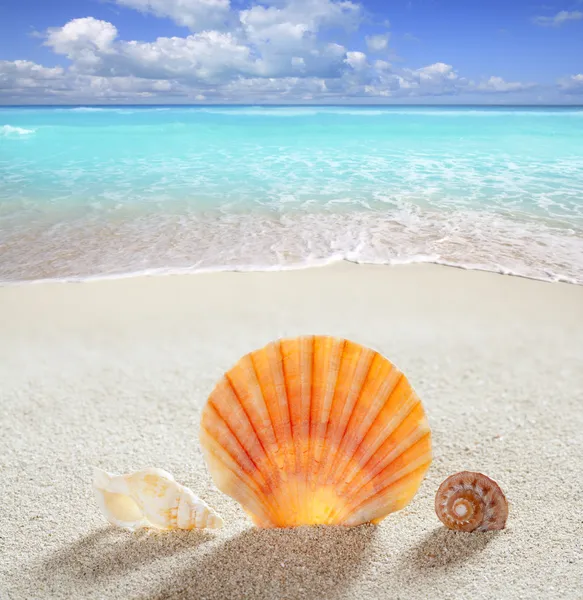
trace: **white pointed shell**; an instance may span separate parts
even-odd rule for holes
[[[161,469],[149,468],[126,475],[114,475],[94,467],[93,487],[96,500],[101,511],[111,524],[133,531],[140,528],[151,527],[161,529],[171,529],[220,528],[223,524],[222,518],[202,500],[189,489],[176,482],[171,474]]]

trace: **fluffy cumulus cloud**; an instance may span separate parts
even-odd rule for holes
[[[98,20],[92,17],[73,20],[59,28],[52,28],[47,31],[46,44],[59,54],[67,54],[69,58],[76,59],[94,51],[107,51],[118,34],[116,27],[109,22]]]
[[[359,3],[347,0],[266,0],[239,11],[227,0],[112,0],[121,6],[171,20],[186,28],[181,37],[161,37],[149,42],[121,39],[114,23],[89,17],[76,19],[45,31],[44,44],[69,64],[65,67],[48,68],[28,61],[0,62],[0,102],[38,101],[65,102],[148,101],[249,102],[340,101],[360,98],[379,99],[435,95],[521,92],[531,85],[507,81],[495,76],[477,83],[460,75],[453,66],[440,62],[418,68],[395,68],[389,61],[389,33],[362,38],[368,52],[337,42],[339,32],[358,32],[365,20],[365,12]],[[342,40],[352,39],[351,35],[342,35]]]
[[[541,26],[558,27],[570,21],[575,21],[583,19],[583,12],[579,11],[569,11],[563,10],[552,16],[538,16],[533,18],[534,23]]]

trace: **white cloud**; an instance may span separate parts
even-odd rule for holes
[[[246,79],[240,78],[232,81],[223,86],[219,92],[219,98],[234,100],[273,102],[283,102],[296,100],[308,96],[331,97],[335,94],[328,89],[325,80],[318,78],[286,77],[282,78],[256,78]]]
[[[164,79],[160,80],[139,78],[134,76],[122,77],[105,77],[79,74],[71,70],[66,70],[61,67],[47,68],[29,61],[0,61],[0,99],[22,101],[43,99],[47,100],[78,101],[76,100],[91,101],[97,99],[107,100],[152,97],[160,94],[171,95],[188,93],[176,82]]]
[[[306,76],[338,76],[342,69],[346,50],[342,45],[324,40],[321,34],[324,30],[332,28],[341,28],[349,30],[358,28],[362,19],[362,10],[360,5],[348,1],[328,0],[285,0],[271,1],[239,12],[240,29],[236,30],[240,39],[254,49],[255,54],[261,55],[264,76],[290,76],[298,73],[298,64],[301,58],[301,72]]]
[[[467,80],[459,76],[452,66],[444,63],[436,63],[417,69],[406,69],[394,70],[388,62],[377,60],[367,74],[369,78],[363,82],[363,91],[365,95],[375,97],[408,97],[453,94],[462,93],[468,84]]]
[[[386,71],[391,69],[392,67],[391,63],[388,62],[383,60],[376,60],[374,64],[374,68],[378,71],[381,72]]]
[[[45,44],[51,47],[57,54],[64,54],[73,59],[77,58],[87,52],[107,51],[118,34],[117,29],[113,24],[90,17],[71,20],[61,28],[52,28],[48,30]]]
[[[282,30],[289,31],[299,30],[305,33],[315,33],[322,29],[333,27],[339,27],[347,29],[353,29],[359,26],[363,17],[363,12],[360,4],[344,0],[273,0],[262,3],[268,6],[258,4],[239,13],[240,20],[251,39],[262,39],[273,38],[272,34]]]
[[[166,69],[163,77],[143,77],[134,73],[114,74],[79,73],[76,69],[48,68],[26,61],[0,61],[0,98],[6,102],[40,100],[68,102],[149,101],[161,100],[227,102],[291,102],[299,100],[337,100],[367,98],[395,98],[461,94],[466,92],[520,91],[527,88],[522,84],[509,83],[495,76],[478,86],[458,75],[451,65],[437,63],[414,70],[405,68],[395,72],[387,61],[377,61],[369,65],[366,55],[360,52],[346,52],[346,68],[340,76],[332,78],[305,76],[300,72],[297,76],[267,77],[252,75],[233,74],[226,77],[196,77],[185,75],[187,69],[173,64],[174,76]],[[574,93],[583,88],[583,75],[577,75],[563,81],[562,89]]]
[[[286,77],[295,75],[332,77],[340,75],[347,50],[342,45],[320,41],[315,34],[324,23],[341,23],[346,16],[355,14],[354,4],[348,3],[338,4],[326,1],[310,13],[297,13],[305,22],[280,22],[280,13],[293,7],[297,11],[296,4],[288,4],[282,9],[271,7],[264,12],[250,11],[242,11],[241,28],[231,32],[205,31],[183,37],[159,38],[152,42],[127,41],[117,40],[117,29],[110,23],[90,18],[76,19],[59,28],[50,28],[45,43],[58,54],[64,54],[73,61],[72,70],[103,76],[133,76],[151,78],[174,78],[218,83],[229,77],[242,76]]]
[[[422,68],[417,69],[414,73],[418,74],[420,80],[428,81],[430,80],[455,79],[457,76],[452,66],[441,62],[438,62]]]
[[[46,42],[58,54],[64,54],[73,61],[72,70],[100,76],[131,76],[156,79],[171,78],[199,79],[208,81],[234,74],[254,75],[261,69],[260,62],[252,58],[250,48],[237,40],[233,34],[214,31],[207,31],[185,37],[159,38],[153,42],[123,41],[114,41],[117,36],[117,30],[112,24],[89,18],[72,20],[63,27],[49,30]]]
[[[61,77],[65,70],[61,67],[47,68],[30,61],[22,60],[14,61],[0,61],[0,81],[6,81],[10,78],[21,79],[29,79],[37,81],[49,81]]]
[[[470,83],[466,78],[460,76],[451,64],[439,62],[414,70],[405,69],[403,75],[400,80],[401,87],[413,94],[420,95],[441,95],[456,94],[467,90]]]
[[[362,71],[368,66],[366,54],[358,51],[352,52],[347,52],[345,61],[353,70],[358,71]]]
[[[358,29],[363,21],[363,10],[360,4],[344,0],[266,0],[238,12],[226,0],[114,0],[119,4],[171,19],[190,28],[193,32],[183,37],[161,37],[149,42],[121,39],[114,24],[91,17],[76,19],[46,32],[44,44],[71,62],[68,67],[47,68],[27,61],[0,62],[0,102],[15,102],[35,97],[39,101],[85,102],[95,100],[137,101],[141,99],[222,102],[239,101],[292,102],[298,100],[345,100],[363,98],[415,97],[497,92],[521,92],[531,85],[505,81],[494,76],[477,85],[458,74],[452,65],[439,62],[416,69],[396,68],[385,60],[370,60],[367,54],[334,41],[339,28]],[[365,38],[372,54],[388,49],[389,33]]]
[[[187,27],[193,31],[199,31],[216,28],[222,29],[231,17],[229,0],[112,0],[119,5],[131,8],[160,17],[166,17],[171,19],[179,25]]]
[[[96,69],[101,62],[101,56],[112,52],[112,45],[118,34],[117,29],[113,24],[90,17],[71,20],[61,28],[50,28],[47,32],[45,44],[53,49],[55,53],[65,55],[75,63],[74,68],[81,71]]]
[[[177,90],[177,84],[168,80],[161,80],[143,79],[131,76],[127,77],[109,77],[87,76],[79,76],[75,82],[78,87],[86,94],[92,97],[105,99],[110,98],[125,98],[129,96],[140,97],[149,97],[161,94],[171,94]]]
[[[293,68],[298,70],[300,71],[304,71],[305,69],[305,59],[301,57],[299,57],[293,56],[291,60]]]
[[[569,21],[574,21],[583,19],[583,12],[579,11],[570,11],[562,10],[555,15],[550,17],[548,16],[538,16],[533,18],[534,23],[541,26],[547,26],[558,27]]]
[[[536,84],[531,83],[511,82],[506,81],[501,77],[493,76],[485,81],[476,85],[474,89],[478,91],[498,93],[517,92],[524,91],[536,87]]]
[[[114,53],[101,55],[102,71],[109,74],[136,75],[144,77],[175,78],[196,81],[216,82],[237,74],[254,75],[261,70],[261,62],[252,56],[250,48],[236,39],[232,34],[213,31],[208,31],[183,38],[159,38],[152,43],[132,42],[123,42],[117,45]]]
[[[228,26],[232,29],[242,24],[251,36],[255,35],[276,41],[277,34],[290,34],[294,37],[303,32],[314,32],[324,27],[356,27],[362,18],[362,10],[360,4],[345,0],[266,0],[238,12],[233,10],[229,0],[111,0],[117,4],[161,17],[169,18],[179,25],[188,27],[194,32],[212,29],[222,29]]]
[[[367,46],[370,52],[380,52],[387,49],[388,45],[389,38],[389,34],[382,35],[367,36],[366,39]]]
[[[534,88],[536,84],[516,82],[508,82],[496,75],[478,84],[469,79],[459,75],[452,65],[440,62],[431,64],[417,69],[402,69],[398,71],[394,71],[389,63],[382,61],[375,61],[374,66],[376,73],[372,81],[365,86],[365,93],[372,96],[397,97],[407,96],[411,97],[470,94],[522,92]]]
[[[563,78],[558,81],[559,89],[564,92],[568,94],[583,94],[583,74],[578,74]]]
[[[5,97],[9,99],[24,99],[46,94],[50,95],[59,93],[63,88],[63,80],[66,71],[60,67],[48,68],[29,61],[18,60],[16,61],[0,61],[0,98]]]

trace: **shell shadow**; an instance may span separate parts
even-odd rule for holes
[[[77,540],[65,548],[58,550],[39,564],[34,565],[35,575],[40,575],[49,588],[58,589],[61,593],[66,592],[67,582],[75,586],[82,585],[93,586],[105,578],[139,569],[143,566],[156,560],[191,550],[197,546],[215,538],[204,531],[140,531],[133,533],[109,526],[99,529]]]
[[[290,600],[332,598],[339,587],[344,590],[357,580],[364,570],[363,563],[371,553],[376,527],[371,524],[353,528],[323,527],[303,527],[292,529],[248,529],[230,539],[174,575],[172,579],[146,597],[149,600],[165,600],[169,598],[229,598],[236,599],[245,597],[262,598],[283,598]]]
[[[497,531],[485,533],[469,533],[453,531],[441,525],[427,535],[406,554],[407,565],[417,574],[421,573],[434,572],[441,569],[445,569],[468,562],[485,550],[489,543],[503,532]]]

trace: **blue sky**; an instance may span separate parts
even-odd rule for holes
[[[362,0],[264,0],[256,2],[237,0],[3,0],[0,6],[0,104],[69,103],[388,103],[583,104],[583,0]]]

